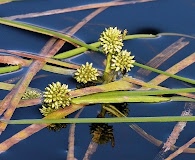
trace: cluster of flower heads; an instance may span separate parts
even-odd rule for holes
[[[113,70],[117,72],[119,71],[123,72],[125,71],[126,72],[130,71],[133,66],[133,63],[136,61],[132,58],[134,58],[134,56],[131,56],[131,52],[129,52],[126,50],[122,50],[123,45],[123,41],[127,33],[127,30],[124,30],[123,32],[115,27],[110,27],[101,33],[99,40],[101,44],[102,48],[102,51],[106,54],[111,54],[112,56],[111,60],[111,64],[110,68]],[[93,64],[88,62],[87,61],[85,65],[83,64],[75,73],[74,79],[75,78],[77,82],[81,83],[86,84],[89,82],[91,82],[96,81],[98,76],[99,76],[98,70],[96,68],[92,67]]]
[[[46,116],[52,112],[56,111],[58,109],[63,108],[70,105],[71,100],[69,92],[70,92],[70,89],[68,89],[68,85],[62,84],[59,82],[54,83],[54,81],[51,85],[50,83],[49,86],[45,88],[45,92],[43,94],[43,99],[44,97],[42,108],[41,107],[40,111],[42,114],[42,115]]]
[[[112,27],[109,28],[104,30],[100,36],[99,40],[101,44],[102,48],[102,51],[106,54],[111,54],[112,56],[111,63],[111,69],[117,71],[122,71],[120,72],[126,71],[126,72],[130,71],[133,66],[133,62],[134,64],[135,60],[133,60],[134,56],[131,56],[131,52],[129,52],[126,50],[122,50],[124,37],[126,36],[127,32],[128,31],[124,30],[123,34],[122,31],[117,29],[117,27],[114,28]]]

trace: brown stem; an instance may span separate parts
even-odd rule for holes
[[[52,15],[57,14],[70,12],[84,10],[97,8],[106,7],[116,6],[129,4],[142,3],[147,2],[154,1],[156,0],[134,0],[136,1],[124,2],[108,2],[92,4],[85,5],[73,7],[62,9],[51,10],[43,12],[23,14],[21,15],[16,15],[8,17],[4,17],[11,20],[17,19],[30,18],[44,16]]]
[[[195,137],[193,138],[192,139],[182,146],[177,150],[173,153],[169,155],[170,156],[165,159],[166,160],[171,160],[176,157],[183,152],[185,152],[185,150],[187,150],[191,144],[192,145],[195,141]]]
[[[24,52],[15,51],[11,50],[0,49],[0,52],[4,52],[16,55],[23,57],[30,58],[36,60],[42,61],[43,62],[47,62],[52,64],[56,64],[56,65],[65,67],[75,69],[77,69],[81,66],[70,63],[64,62],[57,60],[47,57],[39,55],[35,55],[30,53]],[[24,60],[21,58],[20,57],[20,61],[17,61],[12,58],[16,58],[12,56],[1,56],[4,57],[9,57],[6,59],[10,59],[8,64],[15,63],[15,65],[20,64],[23,66],[28,66],[33,61],[28,60]],[[2,61],[0,55],[0,62]],[[4,59],[5,63],[7,62]]]
[[[69,144],[68,147],[67,160],[74,160],[75,159],[74,154],[74,148],[75,136],[75,132],[76,124],[71,124],[69,131],[69,136],[68,140]],[[83,110],[83,107],[75,116],[74,118],[78,118]]]
[[[13,56],[1,56],[0,54],[0,63],[10,64],[13,65],[28,66],[28,62],[25,60],[19,57]],[[1,49],[0,51],[1,53]]]

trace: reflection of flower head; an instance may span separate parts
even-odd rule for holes
[[[99,75],[97,69],[92,67],[92,63],[89,64],[87,61],[86,64],[81,66],[75,73],[75,78],[77,81],[77,82],[81,83],[85,83],[95,80],[97,80],[97,76]]]
[[[101,43],[102,48],[103,52],[107,54],[108,53],[114,54],[120,52],[122,48],[123,44],[123,39],[125,35],[124,34],[126,34],[126,29],[125,31],[123,35],[121,32],[121,30],[118,30],[117,27],[113,28],[114,27],[111,27],[107,29],[101,33],[99,40]]]
[[[125,103],[112,103],[107,105],[112,106],[114,107],[123,114],[123,115],[128,116],[129,112],[128,103],[124,102]],[[112,113],[108,111],[105,112],[108,113],[110,116],[115,117],[117,116]]]
[[[49,104],[44,104],[43,103],[42,108],[39,109],[43,116],[46,116],[53,112],[54,112],[58,109],[52,108],[51,107]],[[54,123],[49,125],[46,127],[50,130],[54,131],[58,131],[63,128],[66,128],[67,126],[67,124],[65,123]]]
[[[70,105],[70,103],[71,99],[69,94],[70,90],[68,89],[68,85],[62,84],[59,82],[54,83],[54,81],[51,85],[50,83],[49,86],[45,88],[46,92],[45,90],[43,97],[44,97],[44,102],[48,104],[50,104],[51,108],[58,109],[60,107],[64,108],[66,106]]]
[[[98,144],[105,144],[109,142],[111,142],[113,148],[114,146],[114,139],[113,130],[113,126],[109,126],[108,124],[104,123],[93,123],[90,127],[90,134],[91,132],[93,142],[97,143]]]
[[[120,71],[118,70],[122,71],[126,70],[127,72],[131,70],[132,67],[134,67],[133,62],[134,64],[135,60],[133,60],[134,56],[130,56],[131,54],[131,52],[126,51],[128,50],[124,50],[122,51],[117,54],[112,56],[112,61],[111,59],[112,63],[111,68],[112,69],[116,71]]]
[[[47,126],[48,129],[55,132],[57,131],[61,131],[60,130],[67,127],[67,124],[65,123],[54,123],[56,124],[51,124]]]

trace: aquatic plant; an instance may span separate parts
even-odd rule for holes
[[[195,88],[170,89],[159,86],[155,83],[145,82],[133,77],[129,77],[129,73],[135,66],[165,75],[190,84],[195,84],[195,80],[183,77],[164,71],[159,70],[154,67],[150,67],[136,62],[136,52],[131,55],[131,51],[123,50],[124,45],[123,41],[138,38],[155,38],[161,35],[169,35],[186,36],[177,34],[170,33],[153,35],[149,34],[127,35],[127,30],[121,30],[116,27],[107,27],[100,35],[98,42],[91,44],[86,43],[62,33],[24,23],[3,18],[0,18],[0,23],[10,26],[51,36],[68,42],[78,47],[78,48],[56,55],[55,51],[48,51],[43,54],[37,55],[33,55],[28,53],[5,50],[0,51],[19,56],[20,58],[15,56],[7,57],[8,56],[1,57],[0,62],[13,65],[13,66],[0,67],[0,73],[13,72],[25,66],[27,67],[31,64],[25,78],[18,82],[16,85],[0,82],[0,89],[11,90],[7,96],[2,100],[0,112],[3,117],[0,124],[0,131],[3,132],[6,128],[7,124],[33,124],[20,132],[6,141],[0,144],[0,153],[4,152],[13,145],[45,127],[51,130],[56,131],[66,127],[68,123],[92,123],[90,126],[90,133],[92,136],[92,143],[94,147],[110,142],[113,148],[115,144],[114,137],[114,127],[107,123],[132,122],[165,122],[178,121],[178,125],[176,125],[177,132],[174,130],[163,147],[163,154],[174,147],[176,140],[188,121],[195,121],[195,119],[189,110],[183,112],[182,116],[172,117],[128,117],[129,113],[129,103],[133,102],[140,103],[156,103],[174,101],[179,101],[194,102],[195,96],[190,92],[195,92]],[[80,89],[68,89],[68,85],[58,81],[48,85],[43,92],[36,89],[27,88],[33,78],[40,69],[42,69],[59,74],[70,75],[79,83]],[[62,59],[75,56],[82,53],[87,50],[91,50],[95,52],[102,52],[105,56],[106,65],[103,71],[93,67],[93,63],[88,61],[84,64],[78,65],[67,62],[59,61]],[[43,119],[15,120],[10,120],[12,115],[17,107],[34,105],[35,104],[40,105],[39,112],[43,115]],[[100,104],[101,108],[98,118],[68,118],[68,115],[90,104]],[[156,144],[159,141],[145,132],[138,126],[130,123],[130,127],[146,139]],[[54,42],[52,43],[49,50],[55,50]],[[22,58],[22,57],[31,58],[34,62]],[[190,64],[182,63],[184,67]],[[189,59],[194,56],[194,52]],[[111,116],[116,118],[106,118]]]

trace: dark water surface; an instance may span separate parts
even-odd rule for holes
[[[195,2],[192,0],[173,0],[169,1],[163,0],[157,0],[152,2],[121,6],[111,7],[99,14],[78,31],[74,36],[88,43],[97,42],[99,35],[105,27],[116,26],[121,29],[127,29],[129,34],[142,33],[153,33],[172,32],[193,35],[195,35],[195,23],[194,19],[195,11]],[[63,160],[67,158],[68,144],[68,137],[69,127],[58,132],[47,131],[49,129],[44,129],[23,141],[17,144],[4,153],[0,155],[0,160]],[[140,136],[129,127],[128,124],[114,124],[115,147],[113,149],[110,144],[102,145],[98,146],[96,153],[92,156],[92,160],[152,160],[161,149],[155,146]],[[0,25],[0,49],[17,50],[31,52],[37,55],[50,37],[2,25]],[[53,0],[27,0],[0,5],[0,17],[6,17],[34,12],[41,12],[54,9],[59,9],[93,3],[102,2],[106,2],[105,0],[97,1],[86,0],[82,1],[77,0],[73,1]],[[182,37],[176,36],[172,37],[168,36],[163,36],[153,39],[140,39],[129,41],[125,41],[124,48],[132,52],[137,62],[146,63],[174,42]],[[58,31],[68,28],[68,30],[96,9],[87,10],[40,17],[20,19],[18,21],[29,23]],[[184,102],[170,102],[158,104],[146,104],[134,103],[129,105],[130,112],[130,116],[163,116],[180,115],[184,108]],[[91,140],[89,132],[89,124],[78,124],[76,128],[75,145],[75,156],[78,160],[82,159]],[[67,83],[71,88],[75,88],[75,82],[71,76],[64,76],[43,71],[40,71],[37,75],[47,75],[49,77],[36,79],[31,82],[30,87],[35,87],[44,90],[48,83],[59,81],[63,83]],[[143,128],[146,132],[165,142],[176,123],[139,123],[138,125]],[[188,38],[184,38],[185,41],[189,41],[188,45],[182,49],[160,66],[158,68],[164,71],[194,52],[195,40]],[[99,53],[87,52],[85,54],[69,60],[79,64],[87,62],[93,62],[95,67],[102,69],[103,65],[104,56]],[[38,118],[42,117],[38,110],[39,106],[17,109],[14,114],[13,119]],[[195,124],[191,122],[187,125],[176,144],[180,146],[190,140],[194,135]],[[2,142],[28,125],[9,125],[6,130],[0,137],[0,142]],[[173,79],[168,79],[160,85],[171,88],[188,87],[192,86]],[[101,108],[97,105],[92,107],[88,107],[82,112],[81,117],[96,117]],[[140,77],[143,81],[148,81],[159,75],[154,72],[146,76],[137,73],[139,67],[134,67],[130,75],[136,77]],[[16,72],[0,75],[0,81],[4,81],[25,74],[27,67]],[[195,66],[194,63],[177,74],[189,78],[195,79],[194,72]],[[177,160],[188,160],[195,159],[195,155],[191,154],[183,154],[174,159]],[[1,90],[0,98],[3,99],[8,92]],[[66,46],[63,50],[67,50]]]

